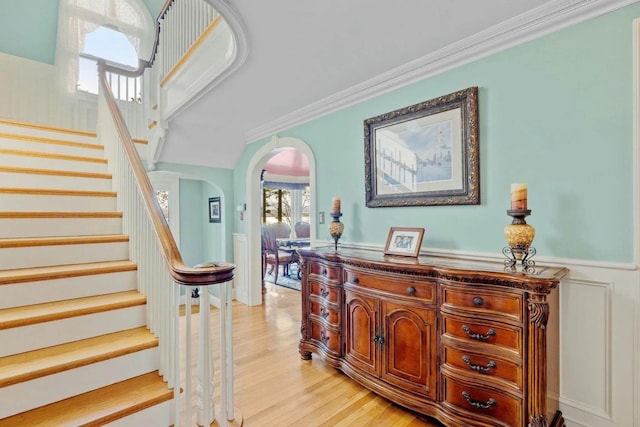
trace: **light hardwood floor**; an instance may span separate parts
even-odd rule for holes
[[[298,343],[300,336],[300,292],[267,283],[263,306],[251,307],[235,302],[233,308],[235,406],[241,411],[246,427],[315,426],[440,426],[436,422],[428,420],[398,406],[360,386],[338,371],[327,366],[316,356],[310,361],[301,360],[298,350]],[[217,309],[212,312],[213,331],[217,331]]]

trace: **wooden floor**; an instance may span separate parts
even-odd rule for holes
[[[233,310],[235,406],[240,410],[244,418],[244,425],[249,427],[314,426],[441,426],[439,424],[414,414],[363,388],[335,369],[327,367],[317,356],[310,361],[301,360],[298,350],[298,341],[300,337],[300,292],[267,283],[264,305],[251,307],[235,302]],[[217,323],[217,310],[213,309],[212,322]]]

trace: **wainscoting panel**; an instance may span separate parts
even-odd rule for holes
[[[634,406],[639,401],[640,397],[635,395],[634,382],[639,381],[639,373],[633,369],[638,355],[634,353],[634,343],[640,330],[633,320],[639,305],[638,298],[639,274],[633,265],[609,265],[583,262],[569,263],[563,263],[572,273],[560,284],[560,406],[568,426],[595,426],[602,427],[639,425],[634,416]]]
[[[575,379],[561,383],[562,402],[568,402],[584,411],[602,418],[611,419],[611,372],[610,368],[611,354],[611,296],[614,284],[570,279],[561,283],[561,355],[562,377]]]
[[[234,298],[245,304],[249,304],[249,292],[248,279],[249,275],[248,262],[248,251],[247,236],[244,234],[233,233],[233,238],[234,262],[236,266],[234,273],[233,285],[234,289]]]

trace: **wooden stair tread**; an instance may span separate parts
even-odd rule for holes
[[[128,242],[130,238],[126,235],[89,235],[85,236],[51,237],[25,238],[12,238],[0,239],[0,248],[36,247],[39,246],[56,246],[65,245],[88,244],[109,243]]]
[[[136,412],[169,400],[173,399],[173,392],[159,375],[157,370],[137,377],[89,392],[1,420],[0,427],[28,426],[33,427],[54,425],[58,427],[67,426],[71,427],[86,426],[100,426]]]
[[[103,212],[66,212],[68,211],[49,212],[33,211],[35,212],[12,211],[7,211],[3,212],[0,212],[0,219],[6,218],[9,219],[30,218],[34,219],[41,218],[47,218],[51,219],[56,218],[122,218],[122,212],[115,212],[111,211]]]
[[[15,134],[15,133],[0,132],[0,138],[12,139],[21,140],[29,142],[38,142],[48,144],[52,144],[75,147],[99,150],[103,150],[104,146],[100,144],[94,143],[80,142],[58,139],[39,136]]]
[[[14,384],[53,374],[143,350],[158,346],[158,340],[145,326],[133,329],[126,330],[27,352],[0,358],[0,387],[4,387]]]
[[[116,197],[118,193],[111,191],[98,191],[78,190],[56,189],[26,188],[0,187],[0,194],[18,194],[41,195],[66,196],[78,196],[101,197]]]
[[[76,135],[80,135],[93,138],[97,138],[97,133],[89,131],[84,131],[73,129],[68,128],[56,127],[48,125],[13,120],[4,118],[0,118],[0,123],[14,126],[38,129],[54,132],[65,133]]]
[[[6,149],[0,149],[0,154],[5,154],[21,156],[34,157],[55,159],[62,160],[79,161],[97,163],[108,163],[106,158],[100,157],[79,156],[75,155],[58,154],[45,152],[33,151],[28,150]]]
[[[0,330],[73,317],[141,305],[146,304],[146,297],[137,291],[126,291],[116,293],[72,299],[45,303],[11,308],[0,310]]]
[[[44,175],[62,176],[82,178],[111,179],[112,175],[108,173],[85,172],[53,169],[46,169],[22,167],[0,166],[0,172],[11,173],[33,174]]]
[[[122,260],[120,261],[109,261],[89,263],[74,264],[55,266],[27,268],[10,270],[0,270],[0,285],[63,278],[110,273],[137,270],[137,265],[129,260]]]

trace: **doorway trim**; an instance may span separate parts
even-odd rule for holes
[[[259,149],[252,158],[247,169],[246,181],[247,213],[247,256],[248,274],[247,287],[248,305],[262,305],[262,272],[261,249],[261,192],[260,179],[262,171],[269,159],[278,152],[287,148],[294,148],[300,150],[307,158],[309,162],[310,215],[310,236],[311,244],[314,244],[316,233],[316,218],[315,214],[316,208],[316,175],[315,158],[311,149],[304,141],[293,137],[281,137],[274,135],[271,140]]]

